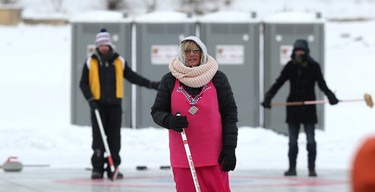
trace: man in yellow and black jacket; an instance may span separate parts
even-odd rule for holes
[[[96,118],[94,112],[95,108],[99,110],[105,132],[115,167],[121,163],[121,159],[119,153],[121,146],[121,134],[120,136],[122,108],[121,106],[123,95],[123,78],[127,79],[128,81],[137,85],[157,90],[160,82],[151,81],[135,73],[128,65],[126,60],[114,51],[111,36],[106,29],[102,29],[96,36],[96,50],[87,60],[84,65],[80,82],[81,91],[88,102],[91,110],[91,117],[93,137],[92,148],[94,150],[91,160],[93,168],[91,179],[102,179],[105,171],[107,171],[107,175],[110,179],[112,175],[109,167],[105,168],[106,159],[104,157],[105,150]],[[120,172],[116,178],[122,178],[123,176]]]

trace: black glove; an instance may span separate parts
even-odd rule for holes
[[[160,81],[157,82],[151,81],[149,85],[149,89],[150,88],[157,90],[158,90],[158,89],[160,82]]]
[[[183,128],[187,128],[189,123],[188,124],[187,117],[185,116],[175,116],[171,115],[170,117],[169,115],[169,129],[172,129],[178,132],[182,132],[183,130]]]
[[[261,101],[261,105],[265,108],[269,108],[270,110],[271,106],[271,100],[269,99],[265,99],[262,103]]]
[[[331,92],[331,93],[327,95],[328,99],[330,104],[333,105],[337,104],[339,101],[336,97],[334,93]]]
[[[236,161],[235,148],[233,147],[223,147],[223,148],[220,154],[219,159],[219,163],[221,164],[222,168],[223,171],[227,172],[232,171],[234,170],[236,165]]]
[[[89,105],[91,110],[94,111],[95,109],[99,109],[99,108],[95,100],[91,99],[93,100],[89,100]]]

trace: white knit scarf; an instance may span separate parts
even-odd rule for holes
[[[183,64],[177,57],[169,64],[169,69],[174,77],[176,78],[184,84],[190,87],[197,88],[201,87],[204,85],[208,84],[216,73],[218,69],[218,65],[214,59],[212,57],[208,55],[208,59],[207,62],[196,67],[188,67]]]

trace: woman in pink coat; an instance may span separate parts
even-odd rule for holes
[[[169,129],[169,138],[170,160],[176,185],[177,192],[190,192],[195,191],[194,184],[181,136],[181,132],[185,129],[200,188],[202,192],[230,192],[228,172],[234,170],[236,165],[235,149],[237,146],[237,140],[238,130],[237,123],[238,119],[237,108],[231,87],[225,74],[218,70],[218,65],[214,59],[207,54],[207,49],[200,39],[194,36],[190,36],[181,40],[177,56],[169,65],[170,72],[164,75],[159,86],[157,95],[153,104],[151,114],[155,123],[165,128]],[[179,112],[182,116],[175,116]]]

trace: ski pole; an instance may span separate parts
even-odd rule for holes
[[[98,109],[96,109],[94,110],[99,127],[99,128],[103,142],[105,149],[105,150],[107,154],[108,162],[110,167],[111,173],[112,171],[112,176],[111,180],[113,181],[117,176],[118,171],[118,167],[116,168],[115,168],[112,157],[108,144],[107,139],[107,137],[104,131],[103,125],[101,119]]]
[[[200,192],[201,191],[200,188],[197,175],[195,169],[194,164],[190,150],[187,138],[185,131],[185,129],[181,129],[183,130],[181,133],[182,138],[186,154],[189,165],[193,180],[196,191],[196,192]],[[178,113],[177,111],[176,116],[181,116],[179,112]]]

